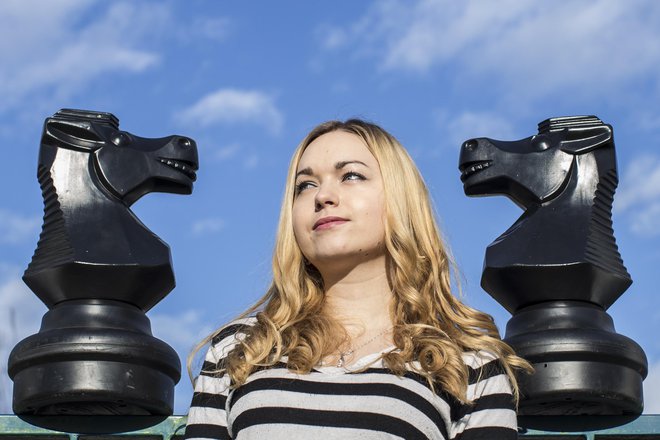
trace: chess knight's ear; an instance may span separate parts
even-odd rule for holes
[[[561,150],[574,155],[587,153],[599,147],[612,140],[612,128],[608,125],[584,128],[575,128],[567,129],[567,133],[565,138],[560,145]]]
[[[91,123],[87,121],[69,121],[53,118],[48,118],[44,128],[43,141],[53,145],[88,151],[97,149],[103,146],[106,142],[96,131]]]

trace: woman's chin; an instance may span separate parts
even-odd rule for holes
[[[364,265],[370,265],[381,258],[384,262],[384,253],[375,250],[370,252],[360,249],[351,251],[335,252],[322,253],[318,254],[313,258],[308,258],[313,265],[322,273],[325,271],[350,270],[357,268]]]

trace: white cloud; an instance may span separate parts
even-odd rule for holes
[[[512,140],[514,133],[511,123],[505,118],[497,114],[489,112],[473,112],[467,111],[457,115],[450,115],[449,112],[443,109],[439,109],[434,112],[434,118],[436,123],[446,135],[445,137],[447,145],[452,148],[459,148],[462,142],[472,137],[486,137],[503,140]]]
[[[650,363],[648,375],[644,382],[644,414],[660,414],[660,362]]]
[[[0,209],[0,244],[14,244],[19,243],[27,239],[31,238],[35,239],[35,243],[42,220],[38,217],[30,217],[21,215],[4,209]]]
[[[194,22],[192,26],[187,31],[194,37],[200,36],[211,40],[220,41],[224,40],[230,34],[233,29],[233,25],[230,19],[223,17],[198,17]]]
[[[178,314],[174,315],[155,313],[150,313],[149,316],[152,326],[154,336],[162,340],[170,345],[176,350],[183,365],[182,377],[176,388],[174,414],[185,414],[188,409],[192,395],[192,389],[185,366],[188,355],[194,347],[198,343],[205,337],[210,334],[213,329],[211,325],[202,321],[202,313],[197,310],[190,309]],[[200,366],[193,366],[198,369]]]
[[[240,145],[236,143],[232,143],[232,144],[222,147],[217,150],[213,156],[216,160],[222,161],[227,160],[233,158],[237,154],[240,149]]]
[[[259,162],[259,156],[257,153],[253,152],[246,157],[244,161],[244,165],[245,169],[251,170],[256,168],[258,166]]]
[[[577,94],[597,78],[598,87],[587,88],[597,93],[613,90],[607,86],[629,84],[640,78],[657,81],[657,66],[660,62],[660,3],[649,1],[627,3],[614,0],[599,0],[588,2],[578,0],[562,2],[561,7],[554,3],[529,0],[509,0],[494,2],[474,0],[458,2],[447,0],[385,0],[373,4],[365,15],[352,24],[323,32],[322,47],[336,50],[340,48],[378,59],[383,70],[399,70],[425,73],[434,68],[451,66],[460,70],[460,77],[468,82],[474,77],[508,85],[515,84],[518,90],[524,89],[526,96],[544,96],[567,87]]]
[[[203,97],[190,107],[180,112],[178,116],[185,123],[193,125],[207,126],[217,124],[227,124],[246,123],[260,125],[264,127],[274,134],[279,133],[282,127],[284,119],[283,115],[276,105],[272,96],[258,90],[220,89]]]
[[[317,29],[315,33],[321,44],[324,49],[333,49],[338,48],[345,44],[348,40],[348,36],[346,30],[324,24]]]
[[[641,112],[637,121],[639,128],[646,131],[656,131],[660,130],[660,115],[654,113],[650,114]]]
[[[3,36],[0,40],[0,56],[3,61],[0,67],[0,94],[3,98],[0,104],[0,110],[10,109],[36,95],[60,99],[80,92],[88,82],[101,75],[109,72],[124,73],[139,73],[160,61],[157,53],[140,47],[148,36],[152,36],[168,22],[169,12],[166,6],[154,3],[144,4],[128,2],[116,2],[101,6],[98,2],[82,0],[66,0],[54,2],[15,1],[0,2],[0,27]]]
[[[40,301],[27,287],[21,280],[18,268],[0,264],[0,413],[11,413],[11,382],[6,373],[6,367],[9,354],[15,345],[24,338],[39,331],[41,319],[47,309]]]
[[[638,157],[628,164],[622,175],[620,186],[617,193],[614,205],[617,210],[625,211],[634,205],[643,204],[656,200],[660,202],[660,156],[648,154]]]
[[[257,151],[251,148],[243,146],[237,143],[231,143],[231,144],[218,148],[211,154],[212,158],[220,162],[230,160],[235,161],[240,160],[244,169],[249,170],[255,169],[260,164],[260,156]]]
[[[204,219],[200,219],[194,222],[191,230],[193,235],[198,236],[205,235],[210,233],[214,233],[218,232],[224,228],[225,224],[223,220],[219,218],[208,218]]]
[[[158,338],[166,342],[177,350],[182,359],[185,359],[194,346],[198,343],[214,329],[207,323],[202,321],[202,313],[197,310],[190,309],[178,314],[172,315],[157,313],[150,313],[149,318],[152,324],[152,333]]]
[[[624,214],[630,222],[631,230],[636,234],[647,237],[660,235],[659,224],[660,226],[660,156],[648,154],[638,157],[630,162],[622,174],[620,185],[615,197],[614,204],[615,212]]]
[[[0,268],[0,329],[0,346],[5,348],[16,343],[20,339],[38,331],[42,315],[47,311],[46,307],[23,282],[20,276],[20,270],[15,267],[3,265]]]
[[[647,237],[660,236],[660,201],[659,201],[645,207],[638,212],[635,213],[632,219],[631,230],[638,235]]]

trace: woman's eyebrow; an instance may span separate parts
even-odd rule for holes
[[[367,166],[364,162],[357,160],[351,160],[349,161],[341,161],[336,163],[335,165],[335,169],[339,170],[346,166],[346,165],[354,163],[360,164],[368,168],[368,164]]]
[[[303,175],[312,176],[313,174],[311,167],[307,167],[297,172],[295,177],[297,178],[301,175]]]
[[[350,160],[346,161],[340,161],[335,164],[335,170],[339,170],[350,164],[354,163],[362,165],[369,168],[367,164],[361,161],[357,160]],[[313,176],[313,171],[311,167],[307,167],[302,169],[297,172],[295,177],[297,178],[302,175]]]

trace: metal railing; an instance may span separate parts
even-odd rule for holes
[[[133,438],[141,440],[168,440],[181,438],[185,432],[186,416],[173,416],[159,420],[143,417],[84,416],[52,419],[53,424],[68,422],[70,427],[77,420],[85,431],[104,431],[110,433],[94,434],[85,434],[71,433],[38,427],[28,421],[12,415],[0,415],[0,440],[127,440]],[[607,427],[618,421],[610,417],[520,417],[520,439],[552,440],[660,440],[660,415],[644,415],[632,420],[620,419],[626,423],[613,427]],[[31,419],[43,426],[49,426],[49,418]],[[148,426],[135,430],[126,429],[131,426]],[[113,430],[113,424],[118,430]]]

